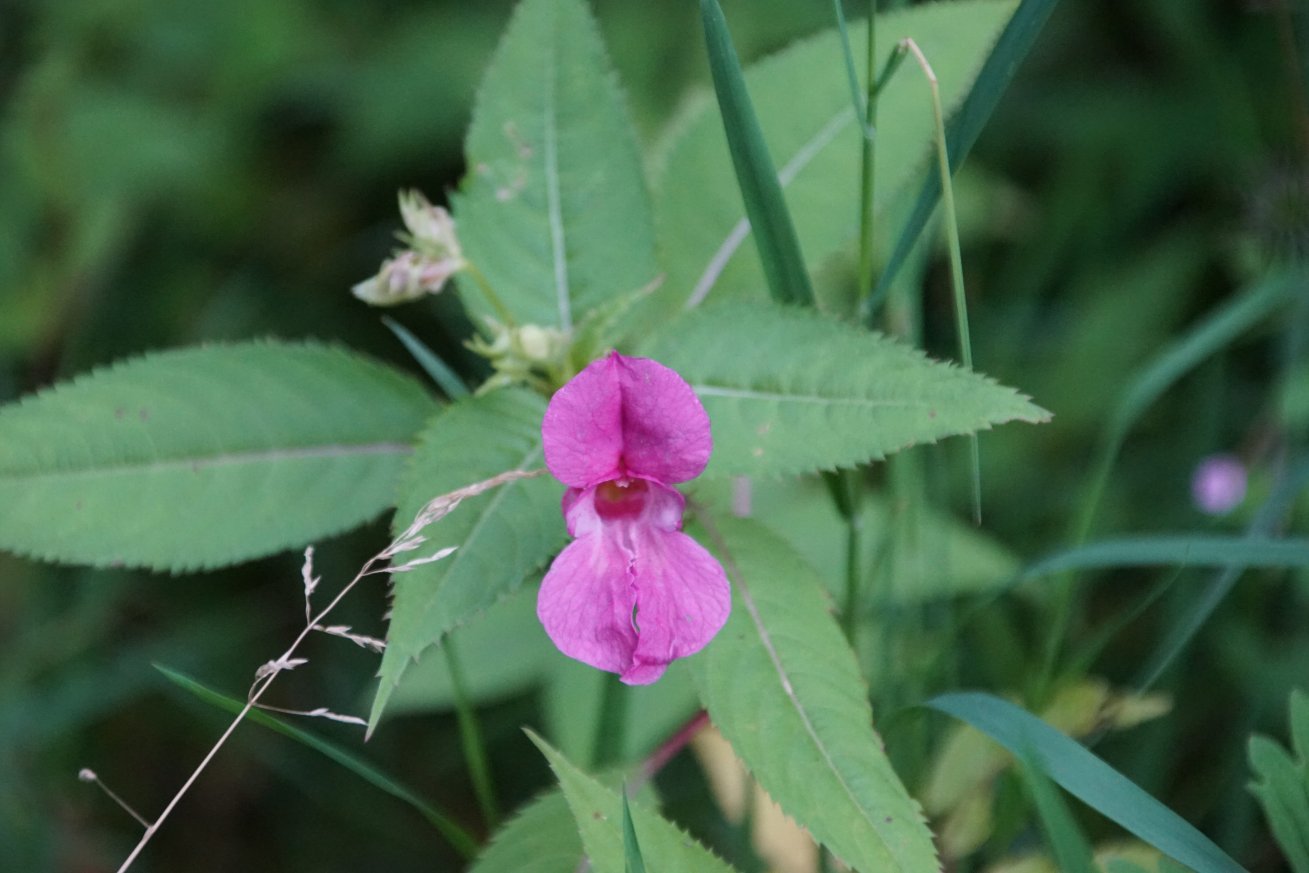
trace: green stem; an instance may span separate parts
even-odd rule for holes
[[[455,648],[454,641],[447,637],[442,646],[451,680],[463,751],[479,806],[488,830],[495,830],[500,819],[484,741],[475,710],[468,695],[463,673]]]
[[[624,748],[628,697],[627,690],[617,676],[605,674],[596,721],[597,725],[592,760],[592,768],[598,770],[621,762]]]
[[[465,261],[465,270],[474,280],[482,294],[495,311],[505,327],[516,327],[516,322],[511,312],[495,292],[483,273],[471,262]]]
[[[869,0],[869,9],[867,29],[866,73],[867,93],[863,123],[863,134],[861,156],[861,198],[860,217],[861,227],[858,278],[858,299],[862,301],[872,292],[873,280],[876,222],[874,205],[875,195],[875,129],[877,121],[877,99],[881,83],[875,78],[876,0]]]

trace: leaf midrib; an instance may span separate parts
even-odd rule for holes
[[[14,472],[8,471],[0,472],[0,482],[83,477],[97,475],[130,475],[185,470],[190,471],[218,467],[312,459],[332,459],[357,456],[406,455],[412,452],[412,445],[389,441],[359,444],[334,444],[240,452],[228,452],[144,461],[82,466],[54,470],[40,469]]]
[[[792,394],[777,392],[766,392],[752,389],[694,383],[692,387],[700,397],[717,397],[727,399],[786,402],[825,405],[838,405],[872,407],[911,408],[931,408],[939,404],[926,401],[904,400],[883,400],[871,398],[843,397],[833,397],[811,394]]]
[[[741,573],[729,556],[725,555],[727,565],[735,577],[736,584],[759,638],[773,665],[785,696],[794,709],[811,741],[822,757],[827,767],[855,808],[891,858],[896,859],[895,854],[877,826],[875,817],[860,800],[842,774],[826,745],[819,736],[804,707],[795,693],[793,685],[759,613],[757,605]]]
[[[547,205],[554,272],[556,299],[561,329],[569,333],[572,329],[571,304],[559,175],[556,118],[556,91],[558,80],[556,65],[556,54],[559,48],[559,33],[560,23],[556,14],[552,41],[547,53],[544,73],[545,89],[543,104],[544,170],[546,183]]]

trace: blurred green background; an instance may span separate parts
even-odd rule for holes
[[[66,376],[149,349],[268,335],[333,339],[417,371],[375,313],[348,294],[392,248],[397,188],[419,187],[438,200],[462,175],[461,140],[475,86],[511,8],[510,2],[346,2],[342,0],[123,0],[95,3],[11,0],[0,8],[0,400],[9,401]],[[1061,545],[1103,418],[1132,372],[1189,323],[1276,264],[1309,252],[1309,109],[1305,106],[1306,15],[1288,2],[1063,0],[992,120],[959,182],[977,367],[1031,394],[1057,417],[986,455],[987,526],[1026,559]],[[239,695],[256,665],[279,651],[300,623],[299,555],[186,578],[50,567],[0,555],[0,869],[88,871],[114,869],[140,834],[134,822],[75,774],[87,766],[149,817],[170,797],[221,729],[226,717],[173,688],[150,665],[160,661]],[[419,816],[311,752],[253,726],[240,731],[135,870],[456,870],[456,856]],[[1238,857],[1278,867],[1245,789],[1244,737],[1252,728],[1283,736],[1286,690],[1309,675],[1306,589],[1273,572],[1264,584],[1243,586],[1212,622],[1186,671],[1164,682],[1179,700],[1176,715],[1115,752],[1148,789],[1212,831]],[[1098,531],[1239,528],[1243,518],[1212,522],[1189,504],[1189,475],[1202,455],[1237,451],[1258,471],[1306,432],[1285,387],[1300,361],[1283,324],[1268,324],[1180,383],[1135,431],[1111,482]],[[644,142],[653,144],[687,92],[708,79],[692,0],[595,0],[594,5]],[[475,829],[479,827],[452,717],[432,715],[391,720],[363,752]],[[312,667],[279,681],[278,704],[359,712],[376,662],[343,644],[318,639],[308,649]],[[829,0],[723,0],[739,49],[747,61],[831,22]],[[524,694],[485,709],[495,775],[507,799],[521,800],[549,781],[545,766],[517,728],[539,720],[538,701]],[[401,309],[396,317],[464,370],[478,365],[459,343],[468,330],[450,299]],[[954,337],[945,266],[934,261],[927,275],[924,320],[928,348],[950,357]],[[318,548],[326,583],[371,554],[386,535],[383,521]],[[386,595],[380,584],[355,596],[339,620],[380,636]],[[1130,678],[1145,647],[1130,636],[1100,666],[1114,681]],[[973,679],[1004,689],[1020,681],[998,656]],[[353,747],[359,731],[316,721],[307,727]],[[1091,607],[1112,614],[1125,587],[1114,586]],[[1026,612],[1008,616],[1022,638]]]

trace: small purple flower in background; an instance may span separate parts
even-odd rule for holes
[[[1224,515],[1240,504],[1246,495],[1247,475],[1244,465],[1233,455],[1220,454],[1207,457],[1198,464],[1192,478],[1192,492],[1194,503],[1200,511],[1210,515]]]
[[[542,424],[546,466],[568,488],[561,503],[569,532],[575,539],[556,558],[541,584],[537,613],[550,638],[564,654],[597,668],[617,673],[625,684],[650,684],[659,678],[672,660],[699,652],[725,624],[730,610],[730,588],[721,564],[681,529],[685,498],[670,485],[695,478],[704,470],[713,447],[709,419],[693,390],[677,373],[655,361],[612,353],[592,363],[555,393]]]

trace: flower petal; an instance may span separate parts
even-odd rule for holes
[[[591,363],[555,393],[549,403],[542,424],[543,445],[546,463],[552,474],[564,484],[578,488],[585,488],[618,476],[623,446],[622,398],[614,354]]]
[[[712,439],[709,418],[693,389],[677,372],[651,359],[614,356],[618,363],[622,391],[623,459],[628,473],[669,484],[687,481],[699,475],[707,465],[712,449]]]
[[[556,392],[547,409],[542,426],[546,462],[553,475],[567,485],[583,488],[613,479],[635,475],[668,484],[690,480],[703,471],[713,447],[709,419],[693,390],[676,372],[652,360],[626,357],[613,352],[594,362]]]
[[[722,566],[709,552],[684,533],[643,527],[635,530],[638,558],[636,565],[636,646],[629,665],[620,674],[626,684],[648,684],[658,679],[672,660],[693,654],[703,648],[726,623],[731,607],[730,587]]]
[[[619,674],[629,666],[637,641],[632,619],[635,597],[629,574],[632,555],[615,540],[598,531],[573,541],[557,556],[542,582],[538,598],[538,616],[554,644],[566,655],[596,668]]]

